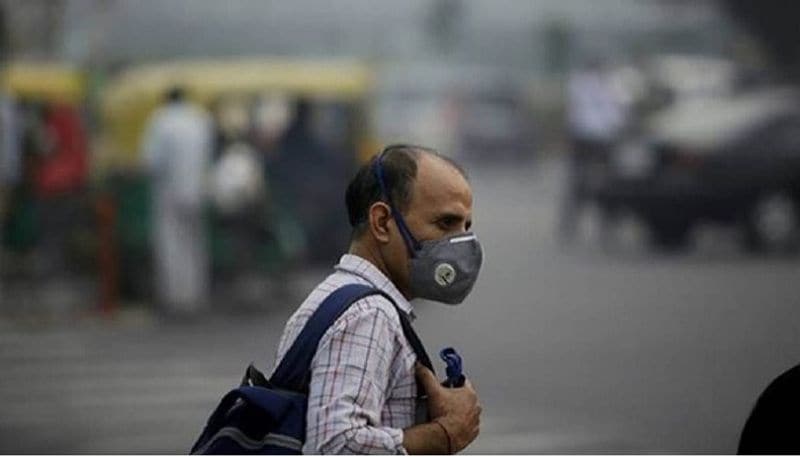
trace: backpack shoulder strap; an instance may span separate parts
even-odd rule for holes
[[[322,336],[339,317],[354,303],[368,296],[375,295],[383,295],[393,304],[398,312],[404,334],[422,364],[432,369],[432,364],[422,344],[404,313],[388,295],[378,289],[370,286],[358,284],[351,284],[342,287],[331,293],[319,306],[309,319],[292,345],[283,357],[270,379],[271,383],[282,388],[298,392],[307,393],[310,379],[310,366]]]

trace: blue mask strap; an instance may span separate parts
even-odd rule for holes
[[[415,252],[420,249],[419,243],[412,235],[399,211],[397,211],[395,206],[392,201],[385,182],[382,164],[383,157],[387,150],[384,150],[377,158],[375,162],[375,173],[382,193],[389,205],[391,210],[391,213],[396,222],[402,236],[409,251],[410,257],[415,257]]]

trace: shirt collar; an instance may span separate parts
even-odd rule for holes
[[[399,291],[389,278],[388,278],[375,266],[369,261],[363,258],[353,254],[346,254],[341,257],[339,262],[335,267],[336,270],[345,272],[356,275],[366,280],[375,287],[386,293],[392,298],[399,308],[407,314],[411,320],[416,318],[411,304]]]

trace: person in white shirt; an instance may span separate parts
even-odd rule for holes
[[[575,236],[578,216],[586,197],[586,189],[589,171],[591,164],[606,163],[612,146],[623,130],[626,120],[625,105],[607,72],[599,60],[595,59],[588,62],[584,68],[570,75],[567,85],[567,124],[571,142],[571,148],[568,167],[567,186],[562,206],[559,224],[559,235],[562,241],[571,240]]]
[[[172,314],[183,314],[197,311],[207,304],[209,281],[209,255],[207,251],[203,216],[206,197],[205,182],[212,155],[212,132],[210,116],[199,107],[187,101],[183,89],[173,87],[166,96],[166,104],[153,114],[146,128],[143,144],[143,158],[152,180],[153,222],[153,246],[157,299],[165,312]]]

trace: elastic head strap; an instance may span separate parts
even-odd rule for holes
[[[392,215],[396,222],[407,247],[411,257],[415,256],[416,251],[420,249],[420,244],[413,236],[408,228],[402,215],[396,208],[386,185],[382,162],[384,155],[393,149],[391,147],[383,150],[374,161],[374,172],[379,184],[383,196],[390,208]]]

